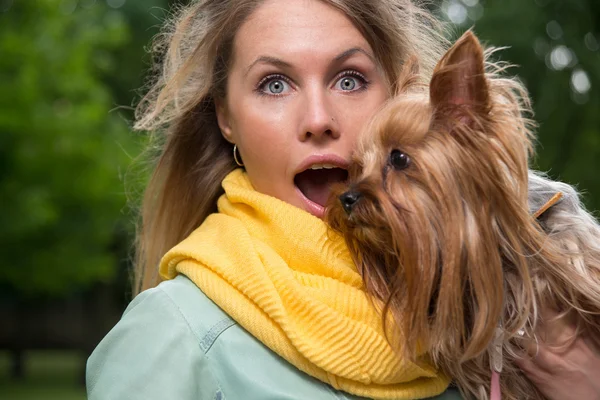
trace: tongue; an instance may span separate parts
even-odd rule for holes
[[[324,207],[331,192],[332,185],[337,183],[344,182],[347,178],[347,171],[340,168],[334,168],[332,169],[319,169],[315,170],[309,169],[297,175],[294,180],[296,185],[307,199]]]

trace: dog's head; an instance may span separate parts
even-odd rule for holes
[[[429,95],[401,95],[391,100],[373,119],[364,132],[350,168],[348,185],[331,197],[327,218],[331,226],[344,235],[369,291],[384,302],[404,331],[404,353],[414,359],[422,349],[466,359],[484,351],[502,318],[505,269],[511,269],[531,292],[525,257],[534,250],[537,231],[527,209],[527,180],[528,156],[531,149],[530,134],[517,94],[500,78],[493,80],[486,76],[484,51],[474,35],[467,31],[447,53],[436,67],[429,86]],[[531,300],[527,295],[519,302],[526,308]],[[515,315],[515,324],[524,322]]]

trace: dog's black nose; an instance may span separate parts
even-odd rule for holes
[[[351,190],[346,192],[339,196],[339,199],[346,213],[350,214],[355,204],[359,201],[362,196],[360,192],[355,190]]]

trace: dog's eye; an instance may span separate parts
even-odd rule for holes
[[[401,170],[407,168],[410,164],[411,161],[408,155],[401,151],[394,148],[391,152],[389,161],[392,167],[397,170]]]

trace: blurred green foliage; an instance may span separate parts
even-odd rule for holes
[[[508,72],[518,75],[525,83],[533,100],[536,120],[539,124],[538,135],[537,158],[533,167],[547,172],[554,178],[576,185],[584,194],[584,200],[590,210],[600,209],[600,100],[600,58],[598,28],[600,24],[600,2],[593,0],[505,0],[501,1],[483,0],[441,1],[441,12],[450,20],[458,23],[457,32],[472,27],[483,42],[498,47],[509,47],[495,55],[501,59],[517,65]]]
[[[127,254],[132,236],[132,217],[127,211],[124,177],[133,160],[139,154],[144,138],[130,132],[132,110],[117,106],[132,106],[139,97],[135,90],[141,88],[150,57],[145,51],[173,0],[0,0],[0,259],[0,289],[7,288],[25,295],[48,294],[60,295],[83,289],[95,282],[111,280]],[[537,119],[540,124],[537,166],[587,192],[585,199],[590,209],[600,209],[600,113],[600,59],[598,29],[600,21],[600,2],[593,0],[446,0],[435,3],[441,14],[455,23],[457,34],[472,26],[483,41],[496,46],[511,46],[498,56],[521,66],[512,71],[524,80],[533,97]]]
[[[139,148],[124,118],[116,112],[110,112],[115,106],[112,88],[102,78],[108,75],[119,75],[121,60],[116,57],[116,52],[125,48],[131,38],[131,31],[122,12],[91,2],[38,0],[14,2],[0,17],[0,144],[0,195],[2,199],[0,233],[2,267],[0,271],[0,284],[8,285],[25,294],[60,294],[76,290],[98,280],[109,280],[115,272],[118,242],[130,221],[124,212],[126,201],[122,176]],[[134,62],[141,71],[140,59]]]

